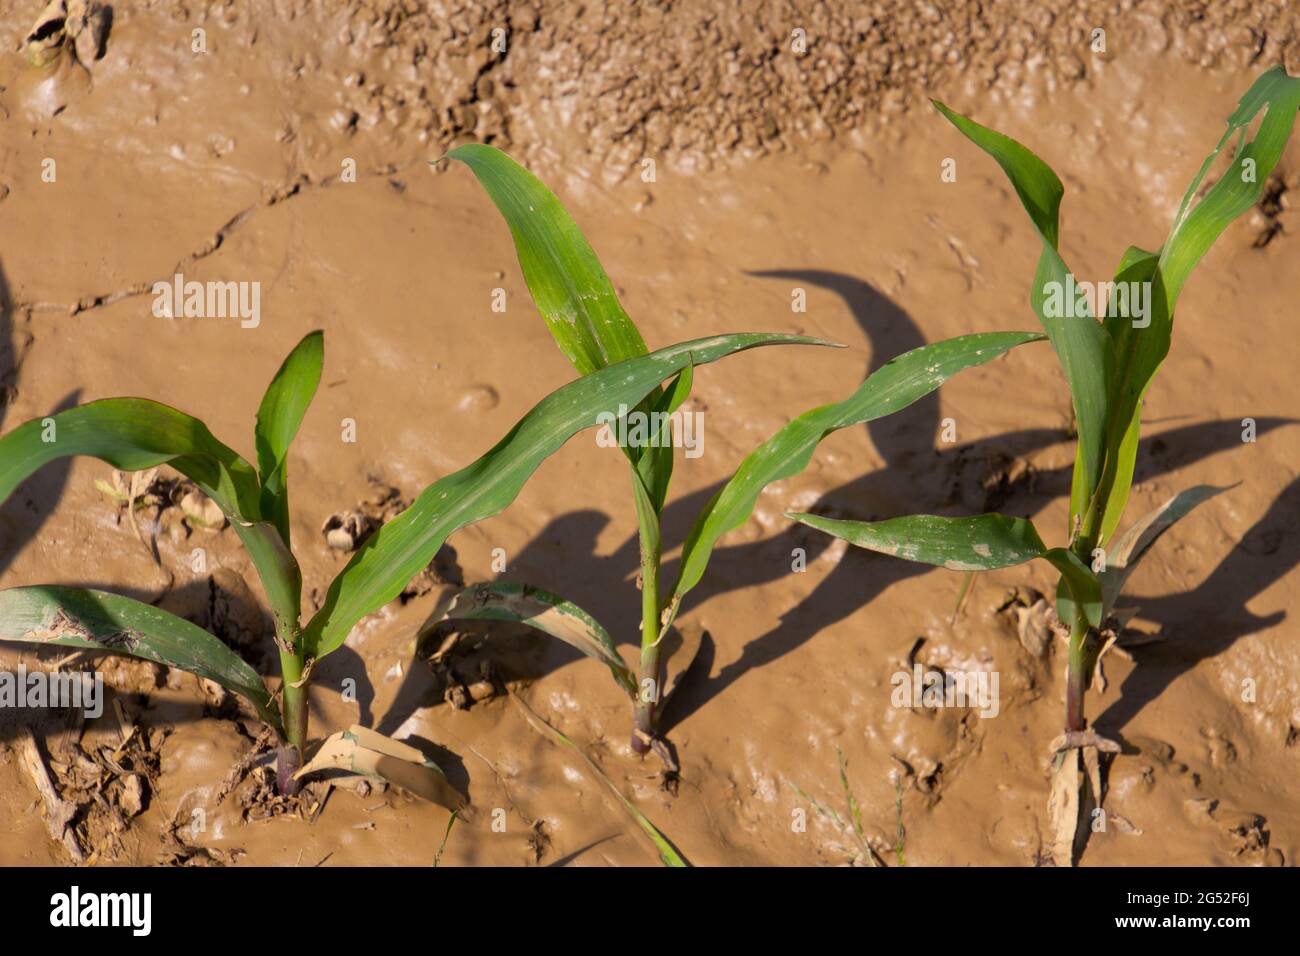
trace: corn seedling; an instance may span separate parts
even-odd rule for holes
[[[474,463],[433,483],[404,511],[372,534],[330,584],[320,609],[301,624],[301,572],[291,550],[286,455],[319,382],[323,361],[323,332],[308,334],[283,363],[261,402],[254,431],[257,467],[215,438],[201,421],[158,402],[135,398],[108,398],[25,423],[0,439],[0,502],[43,464],[74,455],[97,457],[121,471],[135,472],[167,464],[194,482],[224,513],[252,559],[273,614],[282,681],[274,695],[256,672],[216,637],[187,620],[137,600],[97,590],[41,585],[0,590],[0,639],[117,652],[176,667],[215,682],[247,700],[281,739],[277,779],[281,792],[292,793],[304,774],[331,767],[383,775],[405,788],[454,809],[464,802],[439,771],[415,749],[358,726],[334,735],[306,755],[310,677],[316,662],[341,646],[356,623],[398,596],[405,585],[432,561],[450,533],[504,510],[543,460],[605,413],[639,403],[667,378],[741,350],[769,344],[813,342],[804,336],[755,334],[720,336],[684,343],[605,367],[558,389],[535,406],[501,440]]]
[[[474,584],[455,596],[431,623],[457,619],[501,619],[523,622],[568,643],[607,666],[633,705],[632,749],[645,754],[656,742],[657,718],[672,688],[666,685],[663,652],[685,595],[701,580],[718,539],[747,522],[763,487],[803,471],[819,442],[833,431],[892,414],[930,393],[958,371],[990,361],[1014,346],[1044,337],[1036,333],[990,333],[965,336],[913,350],[892,360],[869,377],[848,399],[801,414],[750,454],[699,514],[683,546],[677,579],[671,587],[661,588],[661,518],[673,471],[672,421],[666,417],[687,399],[694,380],[689,366],[664,389],[650,392],[634,412],[663,414],[660,428],[636,441],[634,429],[618,429],[630,439],[619,443],[628,461],[640,544],[640,584],[642,595],[639,670],[627,667],[608,632],[590,615],[563,598],[526,585],[504,582]],[[601,263],[571,217],[545,185],[496,148],[469,144],[447,154],[471,169],[508,224],[526,284],[557,345],[583,377],[601,374],[615,363],[647,354],[646,341],[621,306]]]
[[[1278,66],[1257,79],[1228,119],[1225,134],[1201,166],[1185,194],[1164,245],[1154,253],[1131,246],[1123,256],[1101,320],[1094,318],[1085,298],[1074,296],[1075,280],[1058,251],[1058,211],[1064,188],[1052,169],[1022,145],[935,102],[936,109],[1002,167],[1035,226],[1043,245],[1029,300],[1054,347],[1070,388],[1078,435],[1066,546],[1047,548],[1031,521],[994,514],[955,518],[919,515],[874,522],[841,521],[804,513],[788,516],[864,548],[954,570],[982,572],[1044,558],[1061,573],[1055,598],[1058,617],[1070,628],[1065,733],[1053,748],[1057,774],[1052,801],[1063,818],[1077,809],[1078,758],[1080,749],[1098,802],[1097,752],[1114,746],[1086,731],[1084,697],[1114,621],[1115,603],[1128,575],[1164,531],[1221,488],[1198,486],[1185,490],[1114,538],[1129,497],[1135,464],[1142,399],[1169,349],[1176,301],[1190,272],[1228,225],[1258,202],[1289,138],[1300,102],[1300,83]],[[1198,198],[1202,184],[1220,153],[1235,135],[1234,153],[1224,173]],[[1062,843],[1073,845],[1077,820],[1068,820],[1069,841],[1058,840],[1057,861],[1074,853],[1059,850]],[[1262,110],[1253,138],[1248,134]]]

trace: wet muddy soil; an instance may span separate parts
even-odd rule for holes
[[[704,455],[679,462],[665,540],[679,546],[698,509],[755,444],[802,410],[847,396],[867,372],[905,349],[965,332],[1036,328],[1026,297],[1039,242],[1000,172],[927,106],[932,95],[1035,148],[1066,183],[1062,252],[1078,275],[1104,280],[1128,244],[1158,247],[1185,187],[1244,89],[1267,64],[1300,72],[1296,12],[1279,3],[822,4],[803,0],[672,4],[305,2],[116,4],[102,48],[33,68],[18,50],[44,5],[22,0],[0,15],[0,428],[100,397],[142,394],[193,413],[248,458],[260,394],[288,350],[311,328],[326,329],[325,378],[288,461],[308,611],[361,536],[435,479],[474,460],[542,396],[574,377],[529,301],[506,228],[466,169],[427,166],[456,141],[492,141],[535,169],[573,212],[652,347],[725,330],[795,331],[846,343],[848,350],[756,350],[698,371],[694,395],[706,422]],[[1045,344],[965,373],[904,413],[828,439],[805,474],[766,490],[750,523],[725,539],[682,621],[707,632],[702,659],[665,716],[680,775],[667,786],[659,763],[628,749],[629,707],[604,668],[521,628],[492,627],[434,666],[415,655],[415,635],[456,580],[516,579],[565,595],[601,619],[631,660],[638,626],[636,527],[620,458],[583,433],[543,466],[508,512],[454,535],[451,552],[316,669],[311,724],[318,736],[359,722],[422,748],[472,800],[448,837],[440,865],[654,865],[656,852],[579,759],[535,731],[502,691],[507,688],[577,743],[695,865],[867,863],[848,822],[841,758],[872,854],[890,865],[1037,865],[1049,860],[1048,745],[1062,725],[1064,647],[1025,623],[1050,574],[1032,565],[979,576],[961,601],[962,576],[845,549],[781,517],[795,508],[862,518],[994,509],[1034,518],[1051,544],[1064,540],[1072,454],[1068,392]],[[1091,836],[1082,864],[1292,864],[1300,851],[1300,650],[1289,615],[1300,596],[1300,431],[1295,422],[1299,150],[1291,146],[1262,206],[1230,227],[1183,293],[1171,354],[1147,399],[1131,519],[1192,484],[1236,485],[1169,532],[1131,581],[1133,647],[1106,660],[1106,684],[1086,704],[1098,730],[1124,747],[1107,765],[1107,828]],[[293,801],[273,796],[262,728],[218,687],[144,661],[5,646],[0,667],[99,671],[113,692],[100,718],[0,709],[0,864],[431,864],[447,832],[448,812],[387,786],[314,785]],[[165,468],[136,491],[97,461],[50,465],[0,509],[0,583],[106,587],[160,605],[212,630],[268,676],[276,663],[261,587],[233,532]],[[155,317],[151,287],[175,277],[260,283],[260,320]],[[999,709],[893,707],[893,676],[914,667],[998,673]]]

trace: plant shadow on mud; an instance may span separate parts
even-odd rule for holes
[[[1247,605],[1300,563],[1300,534],[1296,533],[1296,514],[1300,512],[1300,479],[1295,479],[1273,502],[1271,506],[1203,581],[1193,589],[1159,597],[1129,596],[1125,602],[1140,608],[1142,617],[1155,621],[1170,638],[1141,649],[1140,664],[1122,681],[1120,698],[1099,715],[1095,723],[1102,734],[1121,740],[1121,731],[1144,706],[1159,696],[1172,682],[1202,661],[1222,653],[1239,639],[1277,625],[1286,618],[1286,611],[1278,610],[1261,617],[1251,612]]]
[[[38,487],[33,483],[24,499],[12,502],[0,512],[0,574],[7,570],[23,545],[32,540],[61,497],[67,482],[70,466],[69,461],[61,461],[49,466]],[[4,431],[9,417],[8,410],[16,395],[18,374],[31,342],[30,335],[15,328],[13,302],[5,271],[0,264],[0,434]],[[82,390],[77,389],[70,392],[51,412],[61,411],[78,404]]]

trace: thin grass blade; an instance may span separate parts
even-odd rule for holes
[[[450,836],[455,823],[459,815],[459,811],[453,811],[449,817],[448,823],[441,842],[438,848],[432,863],[433,868],[437,868],[440,864]]]
[[[546,721],[517,695],[512,693],[511,698],[534,729],[574,752],[619,802],[656,847],[662,863],[668,868],[685,868],[690,866],[672,844],[626,796],[599,766],[572,740]]]

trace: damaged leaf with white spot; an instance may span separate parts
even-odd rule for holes
[[[43,585],[0,590],[0,640],[65,646],[125,654],[183,670],[212,681],[250,701],[263,721],[278,730],[281,726],[278,707],[258,674],[215,636],[192,623],[159,608],[127,597],[96,590]]]
[[[451,785],[439,767],[414,747],[357,724],[325,739],[308,762],[293,775],[298,781],[312,774],[335,770],[382,779],[424,799],[454,811],[462,810],[466,804],[464,796]]]

